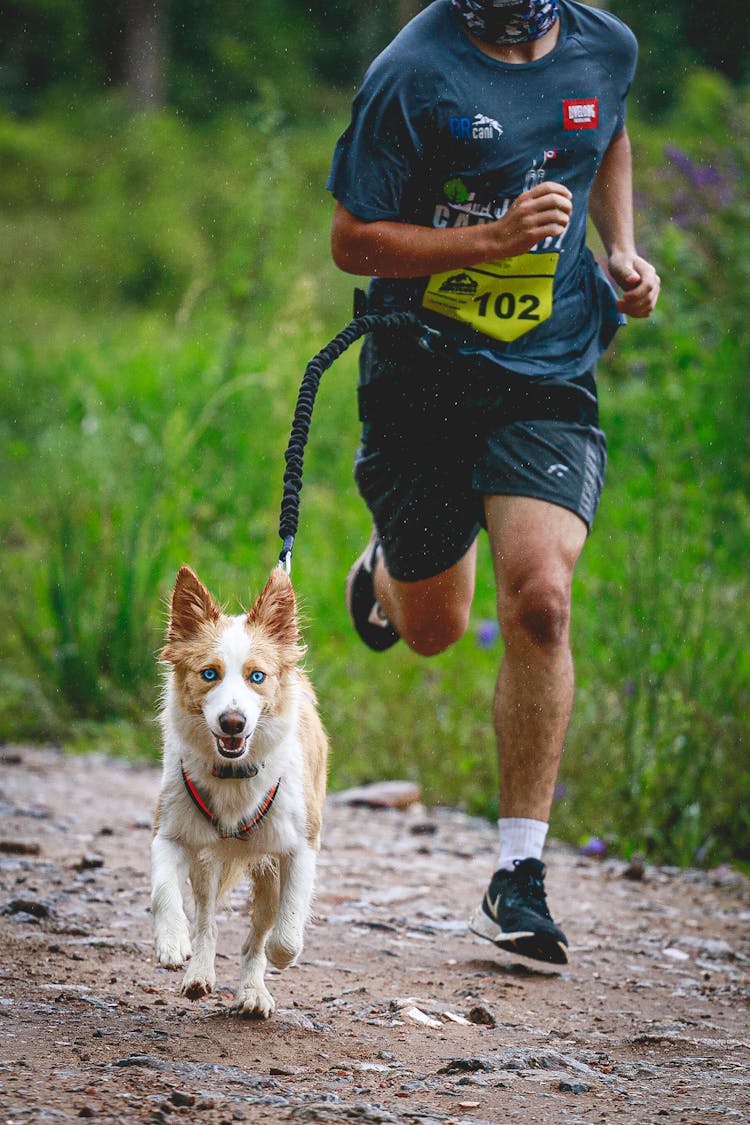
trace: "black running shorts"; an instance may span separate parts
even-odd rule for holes
[[[593,371],[574,380],[532,379],[505,370],[484,358],[429,354],[404,332],[384,342],[368,337],[362,351],[359,397],[363,439],[355,461],[355,478],[382,541],[389,572],[400,582],[430,578],[460,561],[485,523],[483,496],[487,494],[524,496],[553,503],[577,513],[590,530],[601,493],[606,462],[606,440],[598,425],[598,408]]]

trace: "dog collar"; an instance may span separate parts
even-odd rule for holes
[[[257,776],[258,771],[258,767],[252,764],[236,765],[228,764],[214,765],[212,769],[212,776],[221,779],[246,779]]]
[[[221,839],[247,839],[250,835],[262,822],[269,812],[277,794],[280,784],[280,779],[267,791],[248,820],[239,822],[235,828],[229,831],[221,830],[219,819],[211,810],[206,801],[189,775],[183,763],[181,763],[182,778],[186,789],[191,799],[200,812],[211,824],[216,830]]]

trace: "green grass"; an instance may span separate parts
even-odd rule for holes
[[[352,280],[337,273],[328,258],[329,202],[321,185],[340,120],[296,130],[270,112],[251,123],[229,118],[199,133],[168,117],[127,121],[108,109],[109,132],[84,121],[0,122],[0,151],[15,158],[16,173],[1,187],[0,276],[6,293],[0,348],[1,565],[0,604],[8,628],[0,682],[0,737],[157,756],[158,662],[168,593],[178,565],[187,561],[231,610],[250,603],[276,562],[283,459],[297,390],[306,362],[350,317]],[[667,211],[682,182],[665,187],[657,136],[644,132],[641,223],[666,285],[655,321],[624,330],[602,370],[602,413],[611,459],[602,507],[576,577],[573,627],[579,689],[551,829],[571,841],[598,834],[619,850],[681,863],[750,859],[748,729],[750,592],[745,559],[750,520],[748,460],[747,230],[742,191],[727,205],[690,197],[711,222],[670,224]],[[369,652],[354,638],[342,601],[346,571],[370,529],[350,473],[358,435],[355,347],[323,377],[307,453],[293,577],[303,611],[311,672],[331,737],[333,787],[394,775],[420,781],[426,800],[495,815],[497,779],[490,707],[502,642],[487,640],[482,625],[494,617],[493,583],[486,543],[480,551],[477,593],[469,634],[449,653],[423,661],[399,645],[383,657]],[[731,156],[747,184],[748,128],[744,119]]]

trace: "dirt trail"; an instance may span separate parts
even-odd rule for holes
[[[269,979],[279,1008],[270,1022],[243,1021],[229,1014],[243,932],[243,895],[238,892],[220,921],[218,992],[195,1005],[179,996],[179,977],[154,966],[148,908],[148,848],[158,772],[98,757],[72,758],[49,751],[7,748],[0,759],[0,937],[3,953],[0,986],[0,1125],[90,1118],[102,1122],[355,1122],[412,1125],[525,1122],[723,1122],[750,1118],[750,890],[747,881],[727,870],[705,873],[648,868],[642,881],[625,878],[623,863],[582,858],[574,849],[552,844],[547,853],[550,906],[571,940],[571,964],[561,972],[531,969],[470,935],[465,924],[490,872],[496,837],[492,826],[449,810],[373,810],[330,801],[319,870],[316,918],[300,965]]]

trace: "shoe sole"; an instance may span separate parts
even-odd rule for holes
[[[400,637],[391,624],[380,626],[374,624],[368,620],[361,624],[357,622],[352,611],[353,602],[356,596],[355,584],[359,578],[368,555],[374,547],[372,538],[365,549],[352,565],[347,576],[345,591],[345,599],[350,619],[355,630],[362,641],[372,650],[377,652],[384,651],[396,644]]]
[[[475,934],[507,952],[543,962],[562,965],[568,963],[567,949],[563,943],[549,933],[528,931],[505,932],[489,918],[480,906],[469,921],[469,929]]]

